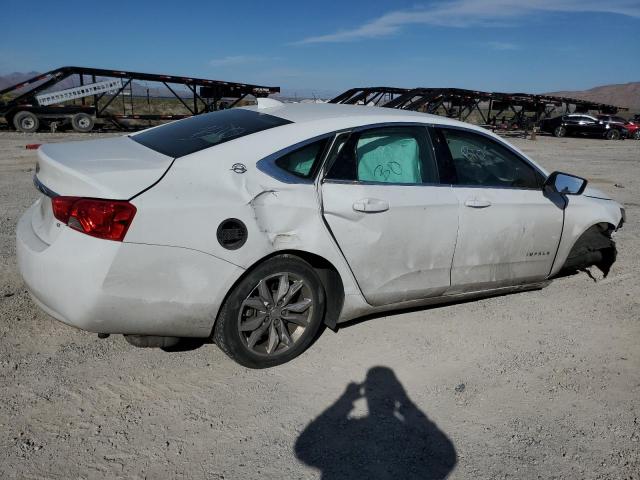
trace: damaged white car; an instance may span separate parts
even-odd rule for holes
[[[563,173],[548,174],[524,154],[484,129],[438,116],[385,108],[323,104],[286,104],[262,99],[257,106],[209,113],[117,138],[41,146],[34,182],[42,195],[20,220],[17,230],[17,249],[20,272],[35,301],[53,317],[75,327],[102,334],[124,334],[131,343],[141,346],[168,346],[182,337],[212,338],[225,353],[244,366],[258,368],[276,365],[296,357],[310,345],[324,323],[330,327],[368,313],[541,287],[557,274],[596,265],[606,274],[615,260],[616,248],[610,235],[624,223],[624,209],[604,194],[586,187],[587,180]]]

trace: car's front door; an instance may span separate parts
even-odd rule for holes
[[[481,290],[538,281],[548,277],[562,233],[563,210],[543,195],[542,184],[545,178],[532,165],[514,151],[489,136],[468,130],[455,128],[437,128],[434,133],[438,155],[445,155],[452,166],[450,173],[454,191],[459,201],[459,229],[451,274],[452,287],[449,293]]]
[[[328,160],[327,172],[321,187],[324,218],[346,259],[367,301],[373,305],[383,305],[443,294],[450,286],[450,269],[455,246],[458,224],[458,200],[450,185],[439,185],[438,167],[426,127],[406,126],[367,129],[343,135],[337,139]]]
[[[594,118],[589,116],[582,116],[580,122],[581,127],[586,135],[593,136],[598,136],[603,134],[605,130],[605,125]]]
[[[566,129],[567,135],[578,135],[583,134],[582,129],[579,123],[580,121],[580,117],[576,115],[571,115],[563,117],[563,123]]]

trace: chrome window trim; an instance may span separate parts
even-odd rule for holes
[[[425,127],[428,140],[433,148],[433,140],[428,129],[430,127],[435,129],[440,128],[460,130],[481,136],[498,143],[530,167],[541,176],[544,182],[548,176],[526,158],[507,143],[487,133],[462,126],[442,124],[431,122],[403,122],[381,122],[343,129],[319,135],[302,141],[273,153],[259,160],[255,165],[259,170],[277,180],[289,184],[303,184],[312,185],[316,183],[327,183],[359,185],[447,187],[460,188],[474,188],[541,191],[542,187],[537,188],[527,187],[495,186],[473,185],[442,183],[427,183],[413,184],[341,180],[327,179],[328,169],[327,162],[338,138],[343,134],[350,134],[372,129],[391,127]],[[308,178],[303,178],[290,173],[276,165],[275,161],[282,156],[310,144],[324,139],[331,139],[327,149],[323,154],[313,176]],[[434,150],[434,157],[438,153]]]
[[[354,181],[338,179],[325,179],[322,183],[333,184],[360,185],[368,185],[394,187],[392,186],[415,187],[451,187],[451,184],[437,183],[394,183],[386,182],[364,181]]]

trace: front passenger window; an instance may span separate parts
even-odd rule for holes
[[[353,134],[339,151],[327,176],[328,179],[347,180],[352,181],[397,184],[410,184],[437,183],[437,172],[433,150],[428,142],[425,128],[415,127],[389,127],[373,129]]]
[[[494,187],[532,188],[540,188],[542,184],[541,176],[537,174],[534,168],[514,153],[494,140],[476,133],[464,130],[439,128],[450,153],[457,179],[456,183],[460,185]]]

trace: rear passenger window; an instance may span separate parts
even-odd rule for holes
[[[215,146],[219,144],[269,129],[292,123],[288,120],[268,114],[237,108],[196,115],[186,119],[173,122],[129,136],[129,138],[151,149],[168,156],[177,158]]]
[[[276,165],[290,173],[303,178],[311,178],[326,146],[328,139],[324,139],[319,141],[312,143],[278,158],[275,162]]]
[[[367,182],[397,184],[411,184],[438,183],[438,175],[434,155],[426,135],[426,128],[416,127],[391,127],[367,130],[363,132],[353,134],[336,155],[327,177],[328,179]]]
[[[534,188],[540,188],[542,183],[541,175],[537,174],[534,168],[514,153],[494,140],[479,134],[467,131],[454,129],[438,129],[441,133],[448,148],[457,178],[452,182],[459,185],[494,187]]]

